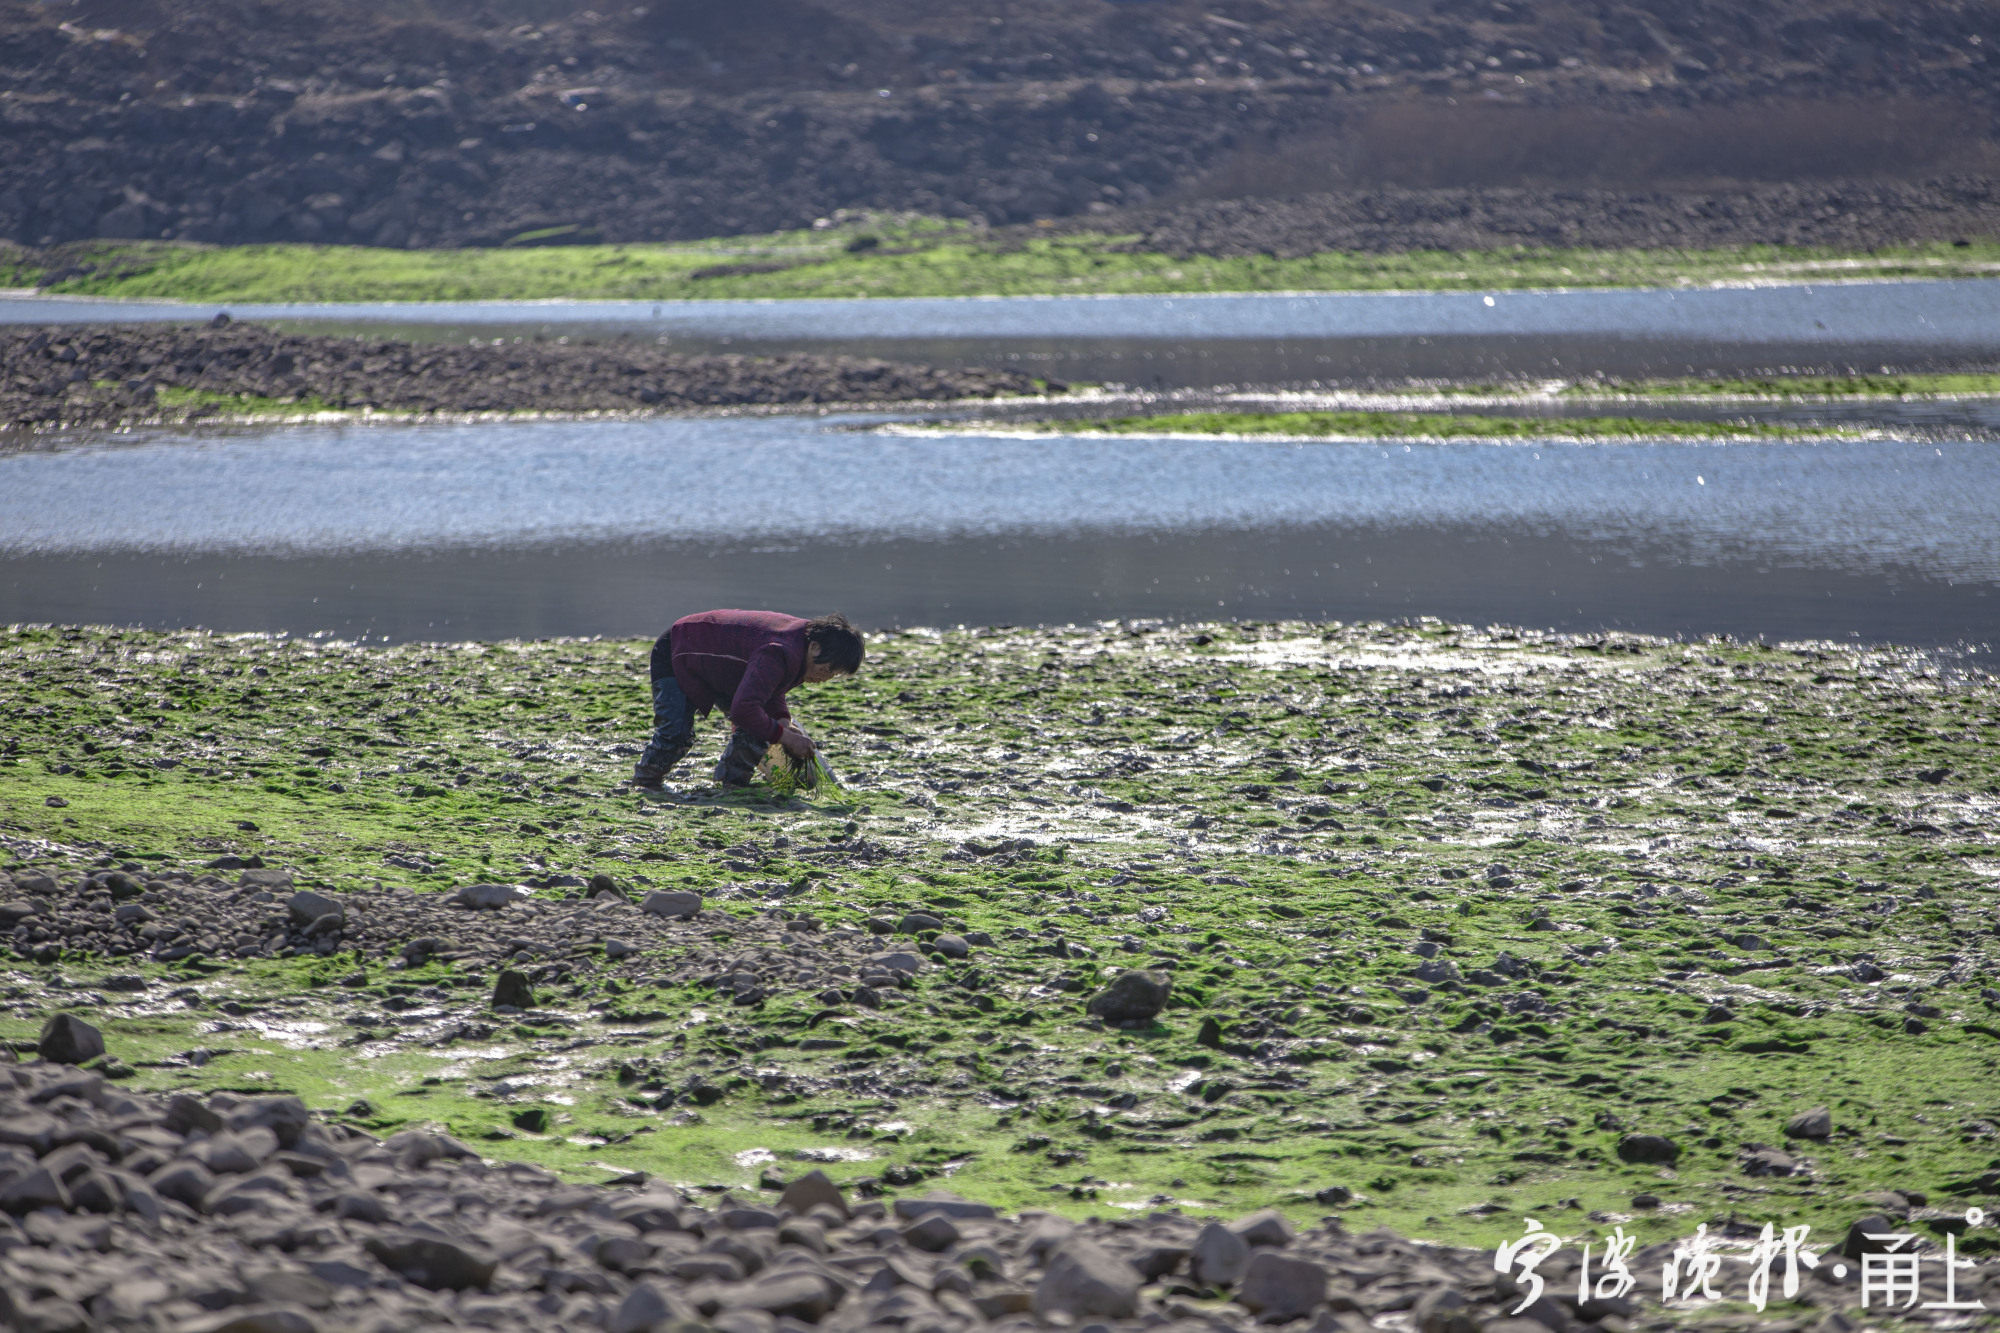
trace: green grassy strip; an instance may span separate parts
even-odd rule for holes
[[[1557,438],[1796,438],[1829,433],[1766,423],[1678,421],[1628,417],[1586,417],[1564,418],[1351,411],[1274,413],[1186,413],[1045,424],[1048,430],[1064,433],[1088,432],[1129,435],[1194,434],[1385,439],[1414,438],[1468,438],[1534,439]]]
[[[282,399],[256,395],[219,393],[211,391],[165,386],[156,389],[156,398],[163,420],[182,420],[225,418],[302,418],[346,410],[316,395]]]
[[[1968,277],[2000,273],[2000,242],[1900,247],[1860,255],[1820,248],[1748,247],[1701,251],[1509,249],[1459,253],[1427,251],[1380,255],[1333,252],[1303,257],[1186,258],[1127,250],[1132,238],[1091,235],[993,237],[961,227],[923,221],[872,230],[831,229],[671,244],[593,245],[421,251],[294,245],[212,247],[173,243],[95,243],[43,254],[0,254],[0,282],[66,294],[218,302],[332,302],[582,298],[673,299],[1155,293],[1297,290],[1483,290],[1564,287],[1658,287],[1725,282]]]

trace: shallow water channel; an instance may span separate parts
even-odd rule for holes
[[[1888,428],[1889,436],[1823,443],[1330,443],[1009,435],[1007,409],[974,414],[992,433],[904,437],[871,429],[893,418],[801,415],[489,424],[313,425],[64,438],[0,454],[0,620],[186,625],[411,638],[654,632],[675,614],[718,603],[842,609],[866,624],[1047,623],[1110,618],[1442,617],[1569,628],[1954,643],[2000,638],[2000,406],[1975,402],[1756,409],[1759,419]],[[2000,364],[2000,281],[1645,292],[1370,294],[834,302],[522,303],[359,307],[230,307],[235,314],[318,328],[449,337],[646,335],[691,350],[805,348],[944,362],[1039,365],[1060,376],[1167,388],[1441,376],[1722,373],[1793,368],[1917,370]],[[0,323],[201,317],[210,308],[0,300]],[[1532,411],[1624,414],[1639,409],[1547,406]]]
[[[644,337],[692,352],[809,349],[946,365],[1005,366],[1070,381],[1155,390],[1223,385],[1306,386],[1337,382],[1596,374],[1638,377],[1778,370],[1940,370],[1989,364],[2000,349],[2000,279],[1643,290],[1291,293],[836,300],[578,301],[190,305],[76,298],[0,298],[0,324],[207,319],[220,312],[306,331],[387,334],[405,338]]]
[[[1477,622],[1941,643],[1990,637],[2000,618],[2000,444],[1946,438],[1825,443],[1411,444],[981,435],[897,436],[860,429],[878,418],[769,417],[411,426],[310,426],[128,436],[0,457],[0,621],[80,621],[439,638],[652,632],[679,612],[715,604],[839,607],[867,624],[1032,623],[1123,617],[1395,617],[1424,613]]]

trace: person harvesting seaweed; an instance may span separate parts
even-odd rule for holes
[[[777,612],[723,609],[699,613],[678,619],[654,644],[650,667],[655,731],[631,778],[635,790],[658,791],[666,774],[693,747],[695,718],[722,704],[734,729],[713,774],[716,780],[727,786],[747,785],[771,746],[780,746],[800,774],[813,774],[817,747],[791,717],[786,697],[790,689],[856,673],[866,652],[862,635],[841,615],[831,614],[809,620]]]

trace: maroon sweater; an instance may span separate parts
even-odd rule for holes
[[[741,610],[714,610],[676,620],[669,631],[672,672],[696,713],[702,716],[726,700],[728,717],[736,728],[768,743],[777,743],[790,716],[785,696],[788,690],[802,681],[807,665],[807,620],[777,612]]]

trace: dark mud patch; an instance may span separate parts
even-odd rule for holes
[[[500,413],[635,413],[722,407],[883,403],[988,397],[1037,391],[1043,384],[1018,372],[929,368],[873,359],[805,354],[685,356],[639,341],[482,340],[466,345],[288,334],[251,324],[220,322],[204,326],[114,326],[10,330],[0,334],[0,430],[114,426],[350,411],[422,416]]]

